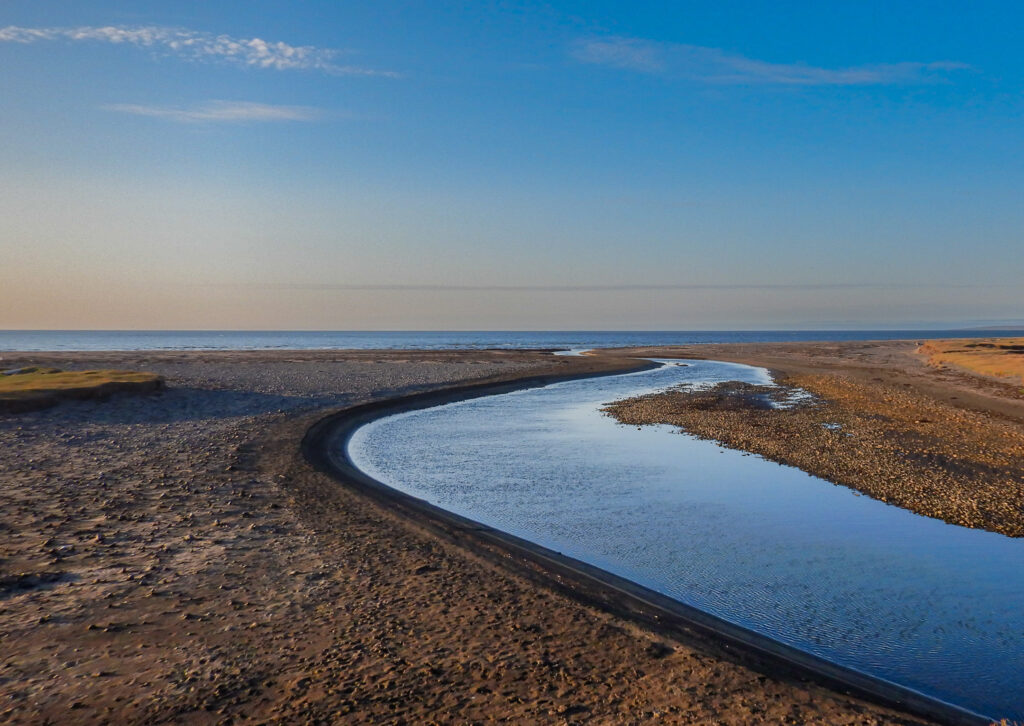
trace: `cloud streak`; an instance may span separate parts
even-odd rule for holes
[[[853,86],[915,84],[944,80],[949,72],[971,68],[966,64],[946,61],[932,62],[907,62],[865,65],[833,69],[798,63],[773,63],[726,52],[720,49],[686,44],[662,43],[643,39],[613,36],[578,41],[570,49],[570,55],[578,62],[646,73],[672,75],[713,84],[810,86]]]
[[[1004,285],[973,284],[913,283],[853,283],[771,284],[714,284],[632,284],[558,285],[471,285],[405,284],[281,283],[238,283],[245,287],[256,287],[268,289],[330,291],[413,291],[446,292],[584,292],[741,290],[807,290],[878,289],[933,288],[955,288],[1000,287]]]
[[[104,106],[104,110],[163,119],[184,123],[302,122],[314,121],[323,117],[322,111],[313,107],[273,105],[251,102],[223,101],[215,100],[196,106],[184,108],[129,104],[117,104]]]
[[[0,27],[0,42],[27,44],[50,41],[93,42],[131,46],[155,51],[193,61],[203,62],[218,61],[250,68],[281,70],[313,70],[335,75],[351,75],[397,77],[396,72],[340,64],[335,61],[340,51],[312,46],[297,46],[278,41],[269,41],[258,38],[238,38],[223,34],[218,35],[189,29],[158,26],[96,26],[31,28],[15,26]]]

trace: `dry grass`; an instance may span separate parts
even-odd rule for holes
[[[30,367],[0,373],[0,411],[21,411],[53,405],[64,399],[102,398],[114,393],[127,392],[149,392],[161,389],[164,385],[163,378],[153,373],[117,370],[62,371],[54,368]]]
[[[1024,383],[1024,338],[987,338],[983,339],[951,340],[939,340],[926,342],[918,348],[918,353],[926,356],[930,365],[938,367],[945,365],[960,368],[976,374],[993,377],[1017,383]]]
[[[0,395],[17,394],[33,394],[43,392],[52,392],[80,388],[89,388],[109,383],[142,383],[153,382],[161,378],[155,374],[142,372],[113,370],[96,370],[65,372],[50,368],[30,368],[14,374],[0,376]]]

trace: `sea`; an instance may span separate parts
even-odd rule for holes
[[[997,329],[905,330],[745,330],[695,331],[261,331],[25,330],[0,330],[0,352],[26,351],[252,350],[411,349],[529,349],[580,350],[597,348],[715,343],[884,340],[1024,336],[1024,329]]]

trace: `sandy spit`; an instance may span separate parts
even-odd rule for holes
[[[310,469],[299,455],[299,442],[310,425],[332,409],[374,399],[469,381],[616,367],[622,362],[601,358],[558,358],[532,353],[317,352],[4,354],[5,367],[38,364],[64,368],[115,367],[154,371],[166,377],[169,389],[155,396],[65,403],[48,410],[0,417],[0,723],[484,723],[751,723],[906,724],[922,722],[779,674],[759,671],[709,644],[668,641],[515,576],[488,561],[439,539]]]

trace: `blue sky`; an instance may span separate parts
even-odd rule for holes
[[[145,2],[8,2],[0,5],[0,245],[0,328],[316,328],[339,329],[896,327],[1024,322],[1024,127],[1024,11],[1018,3],[739,3]]]

